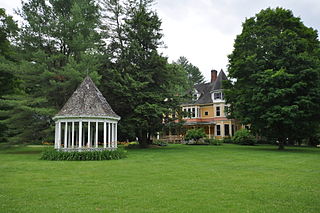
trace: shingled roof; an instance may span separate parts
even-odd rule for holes
[[[212,100],[212,98],[211,93],[215,90],[221,90],[222,88],[222,82],[223,80],[227,80],[227,76],[225,74],[223,70],[221,70],[218,75],[216,80],[212,82],[207,83],[203,83],[195,85],[195,89],[200,93],[200,97],[193,103],[196,104],[206,104],[214,102]]]
[[[120,118],[112,109],[92,80],[88,75],[84,80],[79,86],[63,107],[60,111],[55,117],[113,117],[118,119]]]

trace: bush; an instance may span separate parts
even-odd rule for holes
[[[246,145],[254,145],[256,144],[256,140],[254,136],[246,129],[242,129],[235,132],[235,133],[234,137],[232,139],[235,144]]]
[[[209,144],[212,145],[217,145],[215,146],[222,145],[222,140],[214,139],[205,139],[204,141]]]
[[[61,160],[72,161],[88,161],[107,160],[115,160],[127,157],[126,153],[127,152],[122,149],[111,150],[95,151],[71,152],[58,151],[50,148],[51,149],[47,149],[42,153],[41,160],[53,160],[57,161]]]
[[[200,139],[205,137],[206,135],[204,131],[204,129],[200,128],[196,129],[189,129],[186,133],[185,140],[194,140],[196,141]]]
[[[153,145],[163,146],[167,146],[169,144],[164,141],[160,140],[155,140],[154,142],[153,140]]]
[[[223,143],[233,143],[233,141],[231,137],[227,137],[223,138]]]

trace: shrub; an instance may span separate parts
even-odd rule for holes
[[[232,139],[232,140],[235,144],[246,145],[254,145],[256,144],[256,140],[254,136],[249,132],[250,131],[246,129],[242,129],[237,131]]]
[[[194,140],[196,141],[206,136],[205,131],[204,133],[204,129],[200,128],[196,129],[189,129],[186,133],[185,140]]]
[[[111,150],[95,151],[72,152],[70,152],[58,151],[54,149],[49,148],[51,149],[46,149],[42,154],[41,158],[39,159],[46,160],[53,160],[57,161],[61,160],[72,161],[88,161],[107,160],[115,160],[119,159],[124,158],[127,156],[125,151],[122,149]]]
[[[223,143],[233,143],[233,141],[231,137],[227,137],[223,138]]]
[[[222,145],[222,140],[214,139],[205,139],[204,141],[209,144],[212,145],[217,145],[215,146]]]
[[[164,141],[160,140],[156,140],[154,141],[153,142],[154,145],[162,146],[166,146],[169,144]]]

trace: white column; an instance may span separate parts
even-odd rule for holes
[[[71,126],[68,126],[68,139],[67,144],[69,148],[71,145]]]
[[[96,127],[95,140],[95,147],[98,148],[98,130],[99,126],[97,121],[96,123]]]
[[[74,130],[75,132],[74,127],[74,122],[72,122],[72,133],[71,131],[72,135],[71,143],[73,143],[71,145],[73,149],[74,147]]]
[[[87,143],[88,149],[91,145],[90,142],[91,144],[90,135],[90,121],[88,121],[88,145]]]
[[[67,148],[67,144],[68,138],[67,139],[68,134],[67,136],[68,130],[68,122],[65,122],[65,126],[64,141],[64,148]]]
[[[232,133],[232,123],[230,121],[229,128],[229,136],[232,137],[233,136]]]
[[[83,147],[82,146],[82,121],[80,121],[79,124],[79,148]]]
[[[55,143],[54,148],[56,149],[58,146],[58,124],[59,123],[55,122]]]
[[[112,147],[112,142],[111,139],[112,141],[111,136],[111,123],[108,123],[108,148]]]
[[[117,149],[117,123],[115,123],[115,146]]]
[[[58,125],[58,143],[57,148],[60,149],[61,147],[61,123],[59,120]]]
[[[106,121],[104,121],[104,148],[106,148],[106,144],[107,134],[106,125]]]

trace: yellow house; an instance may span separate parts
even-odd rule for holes
[[[204,83],[195,85],[194,92],[194,99],[192,102],[183,104],[181,106],[183,111],[187,112],[188,116],[183,118],[185,122],[184,125],[187,129],[190,128],[203,128],[209,138],[213,138],[220,139],[224,137],[230,137],[234,135],[234,132],[241,128],[241,125],[236,122],[236,120],[227,118],[227,111],[228,105],[225,103],[223,90],[222,85],[222,81],[228,79],[222,69],[217,76],[217,70],[211,70],[211,81],[208,83]]]

